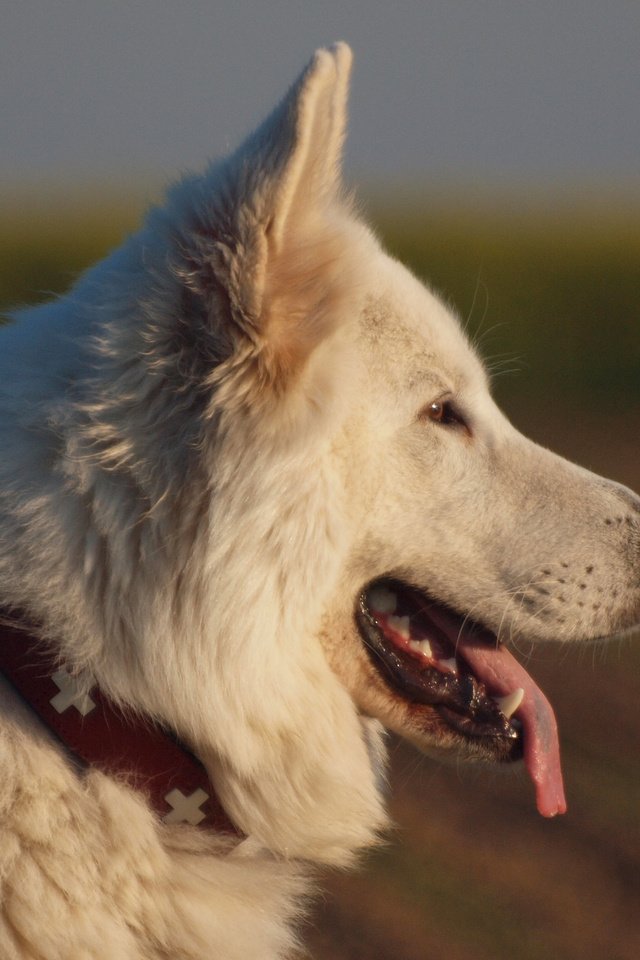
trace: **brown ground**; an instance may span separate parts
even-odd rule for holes
[[[371,856],[360,873],[328,877],[326,898],[317,908],[306,940],[317,960],[512,960],[638,960],[640,956],[640,643],[628,640],[603,648],[572,649],[546,648],[534,654],[530,667],[554,704],[560,726],[569,809],[567,816],[549,822],[536,815],[532,788],[521,771],[498,772],[482,768],[442,767],[418,756],[412,748],[395,740],[392,745],[392,810],[399,829],[387,848]],[[537,411],[511,410],[512,419],[535,439],[599,472],[640,490],[640,414],[627,410],[589,412],[559,406],[547,399]]]

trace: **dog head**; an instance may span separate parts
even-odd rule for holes
[[[275,111],[233,156],[178,184],[136,237],[81,282],[73,300],[94,333],[91,371],[79,381],[72,409],[58,418],[67,446],[66,482],[94,506],[109,489],[110,519],[86,541],[75,617],[95,638],[91,668],[109,692],[173,725],[203,758],[228,810],[243,830],[280,853],[339,863],[373,839],[386,820],[379,790],[382,725],[408,737],[425,750],[498,760],[516,759],[524,751],[542,813],[558,813],[563,804],[551,709],[503,644],[510,640],[579,640],[607,636],[637,623],[640,593],[635,572],[640,540],[639,503],[629,492],[567,463],[524,439],[494,406],[483,368],[448,309],[403,267],[386,255],[344,195],[339,173],[351,52],[340,45],[318,54]]]

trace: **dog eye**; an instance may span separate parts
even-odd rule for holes
[[[421,412],[420,419],[427,419],[433,422],[447,426],[460,427],[468,431],[468,426],[464,418],[454,403],[450,400],[436,400],[426,405]]]
[[[428,406],[427,415],[429,419],[435,422],[446,422],[450,415],[449,404],[441,401],[434,401]]]

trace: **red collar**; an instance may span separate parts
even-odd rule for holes
[[[78,682],[46,649],[33,627],[14,612],[7,615],[0,611],[0,670],[25,700],[75,757],[87,766],[94,766],[108,773],[126,777],[132,785],[145,792],[152,807],[165,823],[185,822],[232,834],[238,834],[221,805],[201,763],[167,731],[140,718],[126,715],[95,686],[91,687],[88,694],[78,695]]]

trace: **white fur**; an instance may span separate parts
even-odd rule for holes
[[[248,838],[240,847],[188,828],[159,826],[142,796],[96,772],[81,777],[6,689],[0,735],[3,774],[0,798],[1,957],[14,958],[274,958],[288,955],[309,863],[347,864],[384,829],[382,723],[430,747],[376,676],[352,621],[355,597],[370,579],[388,572],[407,577],[506,635],[523,631],[533,639],[575,639],[612,633],[638,621],[638,590],[630,557],[637,541],[637,505],[631,494],[562,461],[519,436],[492,404],[482,368],[449,312],[401,266],[387,257],[342,196],[338,168],[345,127],[350,51],[339,45],[318,54],[273,114],[234,155],[174,187],[163,210],[152,210],[138,235],[84,276],[62,301],[20,313],[1,336],[0,601],[29,611],[68,662],[89,669],[110,696],[170,725],[201,757],[228,811]],[[454,395],[473,427],[470,439],[419,417],[422,407],[446,393]],[[547,612],[526,591],[564,561],[573,570],[560,607]],[[596,567],[601,591],[617,584],[617,599],[595,610],[596,585],[579,590],[577,570],[587,563]],[[605,527],[604,519],[621,515],[626,522]],[[560,595],[554,571],[550,601]]]

